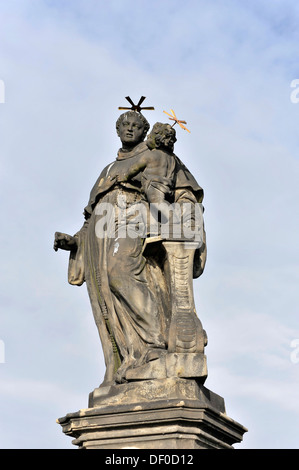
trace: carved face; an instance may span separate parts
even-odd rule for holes
[[[164,131],[162,140],[163,144],[166,148],[173,149],[174,145],[174,144],[176,141],[176,139],[175,130],[170,127],[172,126],[167,125]]]
[[[120,124],[118,130],[119,136],[123,144],[130,145],[128,146],[133,146],[137,144],[143,140],[144,136],[144,125],[138,115],[125,115],[124,118]]]
[[[175,141],[176,143],[176,131],[168,124],[164,124],[157,122],[153,127],[153,128],[147,139],[147,144],[150,149],[163,149],[163,148],[169,151],[173,152],[174,146]]]

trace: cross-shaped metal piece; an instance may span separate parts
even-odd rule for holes
[[[131,105],[131,107],[118,107],[119,110],[131,110],[139,112],[142,110],[154,110],[154,107],[141,107],[141,105],[145,99],[147,97],[141,96],[141,97],[138,103],[135,105],[131,98],[128,96],[127,95],[126,99]]]
[[[190,134],[190,131],[182,124],[187,124],[187,122],[182,120],[178,120],[173,110],[171,108],[171,111],[172,115],[163,110],[163,112],[169,116],[170,116],[169,119],[175,121],[171,127],[172,127],[177,123],[179,124],[182,129],[187,130]]]

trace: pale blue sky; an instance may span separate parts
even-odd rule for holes
[[[104,371],[101,349],[84,285],[79,289],[67,284],[67,253],[52,251],[55,230],[73,233],[80,228],[90,190],[103,167],[113,160],[119,147],[114,125],[127,94],[137,101],[142,94],[147,97],[146,104],[156,106],[147,116],[151,124],[165,119],[164,110],[174,109],[179,117],[187,121],[192,134],[178,130],[176,152],[192,172],[205,191],[205,219],[208,241],[208,259],[204,275],[194,282],[196,308],[209,337],[207,352],[209,373],[207,387],[224,397],[228,415],[250,429],[239,448],[298,448],[298,406],[299,364],[291,360],[291,342],[299,337],[298,314],[299,295],[298,204],[299,197],[298,128],[299,105],[291,102],[291,80],[298,78],[298,34],[299,6],[295,0],[217,1],[185,0],[91,1],[0,0],[0,78],[5,84],[5,103],[0,105],[0,179],[2,227],[1,236],[0,339],[5,344],[5,362],[0,364],[0,448],[72,448],[71,440],[62,434],[55,418],[87,406],[88,394],[101,383]]]

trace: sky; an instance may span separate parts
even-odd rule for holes
[[[88,406],[88,394],[102,382],[104,371],[103,356],[85,285],[79,288],[67,283],[68,252],[53,250],[54,232],[59,231],[74,234],[81,226],[90,191],[101,170],[115,159],[120,143],[115,131],[115,123],[128,95],[135,101],[146,95],[145,105],[156,107],[145,115],[152,126],[157,121],[168,122],[163,110],[174,109],[178,117],[187,121],[191,134],[178,128],[175,152],[203,187],[208,252],[206,268],[202,276],[194,281],[194,293],[197,312],[207,333],[208,388],[224,398],[228,415],[248,429],[237,449],[299,449],[299,314],[298,186],[299,168],[298,150],[299,84],[298,80],[299,4],[294,0],[184,0],[126,0],[59,0],[0,0],[0,209],[2,221],[0,236],[1,263],[0,302],[0,447],[4,449],[72,449],[71,438],[64,435],[55,419]]]

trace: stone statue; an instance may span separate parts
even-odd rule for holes
[[[54,249],[70,250],[68,277],[69,284],[80,286],[86,282],[94,317],[102,344],[106,367],[106,372],[102,386],[173,375],[188,377],[206,377],[205,364],[202,360],[207,339],[195,311],[192,286],[193,278],[199,277],[205,268],[206,247],[201,204],[203,197],[203,191],[189,171],[173,152],[177,132],[168,124],[156,123],[145,141],[150,125],[141,112],[134,110],[123,113],[117,121],[116,128],[122,144],[116,159],[103,170],[91,191],[89,202],[84,211],[85,220],[81,229],[73,236],[58,232],[55,233]]]
[[[193,279],[202,275],[206,260],[206,247],[202,205],[203,191],[189,171],[174,153],[176,132],[170,124],[156,123],[149,134],[149,124],[141,112],[141,105],[145,97],[141,97],[137,106],[126,96],[133,108],[119,117],[116,128],[122,144],[116,159],[103,170],[91,191],[89,201],[84,211],[85,220],[81,229],[73,236],[58,232],[55,233],[54,249],[70,250],[68,277],[69,283],[79,286],[86,283],[95,320],[103,348],[106,370],[103,382],[89,394],[88,406],[58,419],[64,433],[75,438],[73,444],[85,449],[231,449],[234,442],[240,442],[246,429],[227,415],[223,398],[205,387],[207,372],[205,349],[208,339],[196,312],[193,291]],[[187,130],[171,109],[170,119]]]

